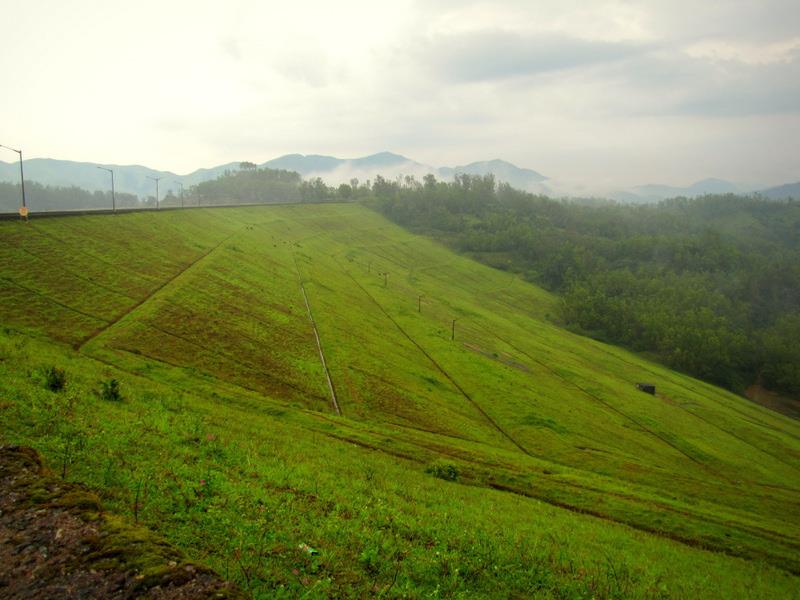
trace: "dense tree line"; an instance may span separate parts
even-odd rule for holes
[[[193,204],[265,203],[319,202],[348,201],[365,197],[370,191],[369,183],[361,184],[355,179],[348,184],[342,184],[337,187],[330,187],[319,177],[305,180],[296,172],[263,168],[258,168],[252,163],[242,163],[241,170],[227,172],[215,180],[198,184],[189,190],[189,202]]]
[[[300,202],[302,179],[298,173],[282,170],[251,168],[244,168],[236,171],[229,171],[216,179],[193,186],[189,191],[189,196],[194,204],[280,203]]]
[[[653,354],[670,366],[738,391],[756,380],[770,388],[800,395],[800,253],[800,203],[768,201],[762,198],[727,195],[665,201],[655,205],[623,205],[606,202],[559,201],[522,192],[495,182],[492,177],[461,175],[452,182],[441,182],[428,175],[422,182],[407,180],[391,182],[378,178],[372,186],[376,207],[391,219],[411,229],[429,234],[493,266],[521,273],[527,278],[561,295],[562,318],[569,326],[594,337]]]
[[[75,186],[64,187],[56,186],[47,186],[34,182],[25,180],[26,203],[30,209],[34,211],[112,208],[111,191],[97,191],[91,192]],[[19,184],[0,182],[0,212],[16,212],[21,204],[21,193]],[[116,192],[116,207],[135,207],[140,205],[137,195]]]
[[[345,202],[365,198],[370,194],[371,186],[369,181],[361,183],[357,178],[333,187],[328,185],[318,176],[305,180],[297,172],[264,168],[259,168],[253,163],[243,162],[240,170],[226,172],[216,179],[193,186],[187,191],[186,202],[191,205],[226,204],[242,203]]]

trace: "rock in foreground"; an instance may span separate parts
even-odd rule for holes
[[[154,600],[201,599],[243,599],[242,593],[208,569],[188,562],[180,552],[143,527],[131,525],[118,517],[104,512],[98,498],[77,484],[63,482],[48,471],[36,451],[23,447],[0,447],[0,597],[9,599],[119,599],[150,598]]]

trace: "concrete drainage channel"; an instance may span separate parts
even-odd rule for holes
[[[341,416],[341,413],[332,379],[328,368],[317,327],[313,315],[305,288],[297,263],[296,257],[293,256],[298,279],[300,287],[314,335],[320,359],[326,378],[331,397],[332,406],[337,416]]]

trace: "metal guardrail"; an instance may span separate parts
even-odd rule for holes
[[[214,208],[234,208],[262,206],[296,205],[305,204],[348,204],[353,202],[331,201],[327,202],[274,202],[252,203],[220,204],[208,204],[185,206],[163,206],[159,208],[151,207],[127,207],[114,210],[106,208],[93,208],[57,210],[29,211],[28,218],[56,217],[69,216],[96,215],[106,215],[145,212],[161,212],[166,211]],[[22,218],[18,212],[0,212],[0,220],[12,220]]]

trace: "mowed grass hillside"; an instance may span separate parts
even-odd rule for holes
[[[789,597],[796,592],[800,558],[800,429],[797,423],[707,384],[682,376],[617,348],[570,334],[551,322],[557,299],[507,273],[489,269],[403,231],[360,205],[300,205],[55,218],[0,224],[0,313],[4,327],[2,433],[5,441],[31,443],[63,466],[64,474],[103,489],[118,508],[159,527],[169,537],[258,594],[304,590],[313,594],[457,595],[461,593],[641,597],[711,594],[723,587],[740,596],[750,580],[753,595]],[[49,365],[68,369],[66,392],[47,391],[41,383]],[[109,377],[122,381],[123,402],[103,401],[95,391]],[[320,359],[309,310],[316,326],[335,400]],[[637,380],[656,384],[656,397],[635,390]],[[320,555],[303,554],[299,542],[323,547]]]

